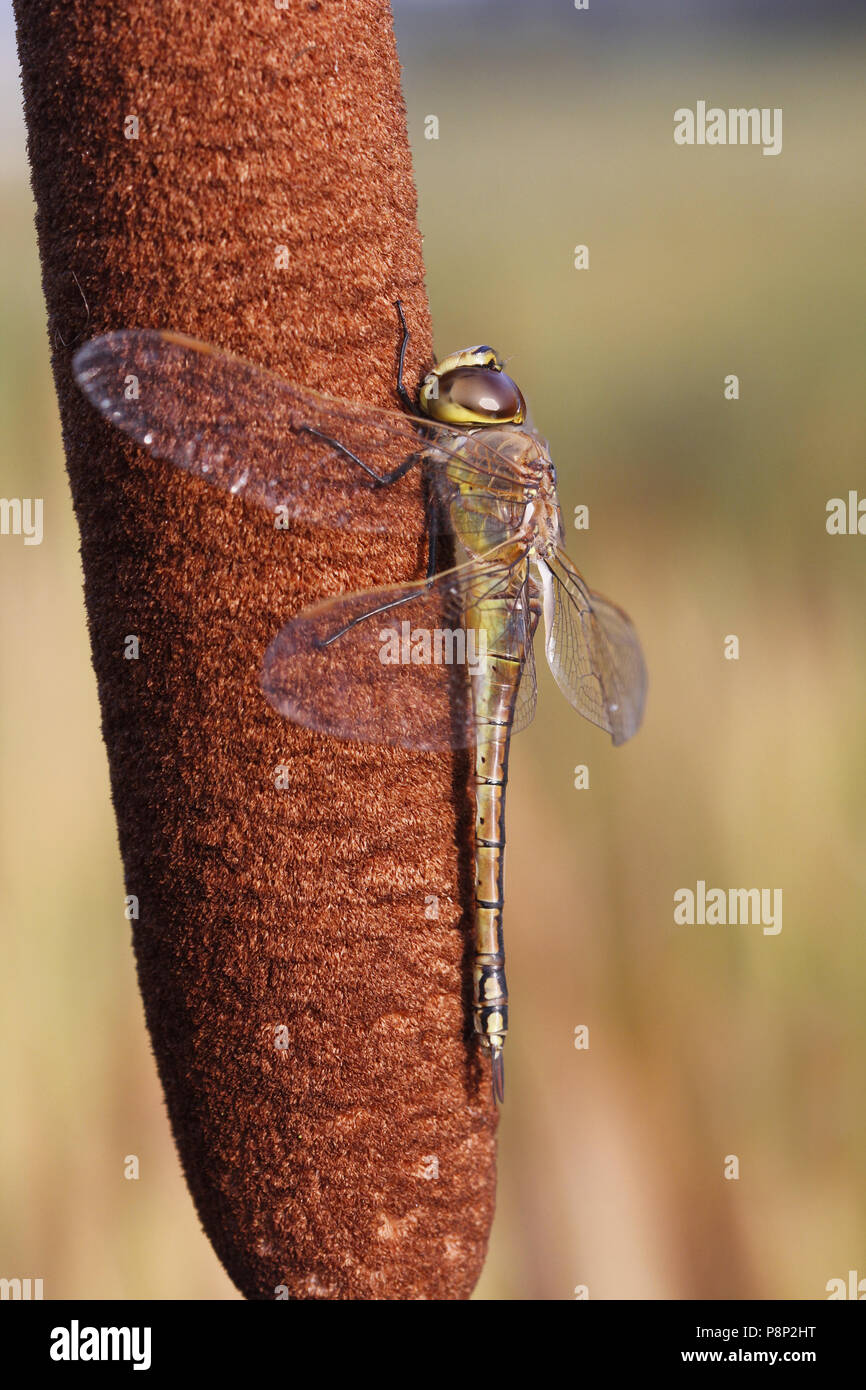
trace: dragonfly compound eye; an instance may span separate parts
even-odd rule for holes
[[[420,403],[424,413],[439,421],[455,425],[487,425],[509,423],[521,424],[525,419],[526,409],[523,397],[515,382],[504,372],[491,366],[461,365],[444,371],[441,367],[427,375],[420,391]]]

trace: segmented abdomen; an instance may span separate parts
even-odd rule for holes
[[[502,1052],[508,1027],[508,1007],[503,928],[505,832],[505,797],[511,729],[527,643],[531,642],[538,615],[535,603],[521,581],[526,572],[525,564],[511,571],[505,566],[499,592],[466,604],[466,624],[486,633],[486,660],[483,670],[471,678],[476,739],[475,770],[475,954],[473,978],[473,1026],[492,1057],[494,1093],[501,1101],[503,1092]]]

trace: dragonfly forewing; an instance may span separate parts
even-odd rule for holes
[[[456,479],[471,506],[474,498],[481,508],[489,486],[513,484],[510,460],[481,438],[403,413],[334,398],[296,385],[260,367],[184,335],[152,330],[124,330],[105,334],[84,345],[74,356],[74,370],[81,389],[106,418],[152,454],[230,493],[265,507],[280,522],[294,520],[332,527],[399,534],[405,533],[407,496],[419,497],[418,484],[398,476],[425,458],[429,488],[428,527],[450,532],[448,500]]]

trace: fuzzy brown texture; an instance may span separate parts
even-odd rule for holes
[[[342,744],[285,723],[265,704],[257,680],[263,651],[287,619],[319,596],[417,576],[426,553],[419,480],[411,473],[402,485],[404,526],[396,537],[294,528],[288,544],[265,513],[150,458],[105,424],[79,394],[69,371],[74,347],[114,327],[170,327],[205,339],[317,389],[392,406],[398,333],[392,301],[401,296],[414,332],[406,374],[413,385],[431,349],[413,181],[389,6],[376,0],[277,5],[160,0],[131,8],[110,0],[19,0],[17,11],[41,256],[65,446],[81,537],[87,608],[128,891],[141,902],[133,940],[150,1033],[184,1170],[204,1227],[233,1280],[248,1298],[271,1299],[282,1284],[293,1298],[466,1298],[475,1284],[484,1254],[494,1201],[494,1125],[488,1075],[467,1032],[468,902],[472,896],[466,758]],[[140,636],[140,660],[124,660],[126,635]],[[428,894],[440,898],[439,922],[424,917]],[[140,118],[139,139],[123,138],[128,115]],[[275,270],[277,246],[288,246],[289,269]],[[287,767],[289,790],[275,789],[277,765]],[[276,1049],[274,1028],[283,1024],[289,1046]]]

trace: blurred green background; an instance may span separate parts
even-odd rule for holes
[[[583,1284],[594,1298],[824,1298],[826,1281],[866,1267],[865,1015],[866,800],[864,538],[827,536],[826,501],[866,487],[864,404],[866,33],[830,6],[812,28],[796,6],[718,10],[615,6],[605,19],[564,6],[395,5],[438,351],[487,340],[506,355],[554,452],[566,522],[579,502],[590,507],[590,531],[569,531],[568,550],[591,583],[630,611],[643,641],[651,677],[647,721],[635,742],[620,750],[570,711],[549,677],[541,677],[540,716],[512,750],[506,916],[513,1026],[500,1140],[498,1210],[479,1298],[567,1299]],[[2,638],[0,645],[0,874],[3,916],[0,1275],[44,1277],[46,1297],[238,1297],[200,1230],[173,1149],[137,994],[82,597],[80,567],[53,395],[20,117],[4,108],[0,166],[2,495],[45,497],[45,543],[1,538]],[[783,152],[673,145],[673,111],[697,103],[784,108]],[[673,893],[701,879],[712,886],[783,889],[783,931],[770,937],[757,926],[674,926]],[[148,1181],[124,1182],[117,1154],[138,1153]],[[590,270],[573,269],[575,245],[589,245]],[[723,399],[727,374],[740,376],[740,400]],[[740,660],[724,660],[726,635],[740,637]],[[590,789],[573,789],[576,765],[589,765]],[[724,1180],[726,1155],[739,1156],[740,1180]],[[574,1049],[577,1026],[590,1027],[589,1051]],[[424,139],[427,116],[439,117],[439,140]],[[15,62],[5,20],[3,73]]]

